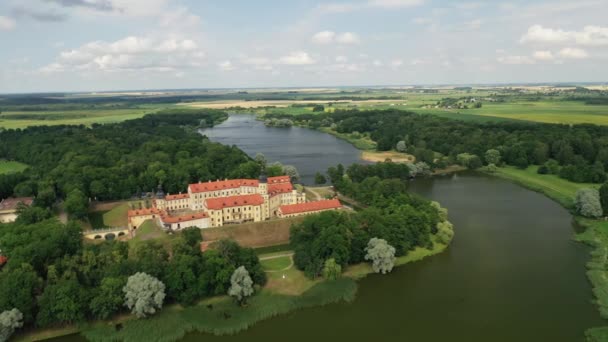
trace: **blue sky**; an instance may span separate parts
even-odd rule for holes
[[[608,81],[608,0],[490,1],[390,0],[326,1],[295,0],[289,1],[119,0],[0,0],[0,92],[33,92],[187,88],[382,85]]]

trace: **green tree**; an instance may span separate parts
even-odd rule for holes
[[[300,179],[300,175],[296,167],[291,165],[285,165],[284,164],[283,169],[284,174],[290,176],[292,182],[298,182]]]
[[[167,290],[167,294],[182,304],[187,305],[193,304],[198,297],[200,292],[198,284],[198,276],[200,260],[197,256],[185,254],[174,255],[169,263],[166,274],[164,278]]]
[[[74,189],[68,194],[64,204],[65,209],[72,217],[77,218],[84,218],[87,214],[88,210],[88,206],[87,199],[83,193],[83,192],[78,189]]]
[[[123,305],[122,289],[125,285],[127,281],[123,278],[113,277],[107,277],[102,279],[100,286],[93,291],[93,296],[89,303],[89,308],[94,317],[98,319],[106,319],[120,310]]]
[[[315,175],[315,184],[319,185],[326,184],[327,180],[325,176],[319,172],[318,171]]]
[[[33,322],[34,318],[34,313],[36,305],[36,296],[41,290],[43,285],[42,280],[33,269],[31,265],[27,264],[23,264],[12,269],[0,272],[0,310],[7,310],[10,308],[16,308],[22,312],[26,323]]]
[[[584,188],[578,190],[576,194],[575,205],[577,212],[578,213],[583,216],[596,218],[602,216],[603,212],[602,210],[602,206],[600,202],[600,196],[598,190],[590,188]]]
[[[228,291],[228,295],[234,297],[239,305],[244,305],[248,297],[252,295],[254,291],[253,286],[253,282],[247,270],[244,266],[241,266],[235,270],[230,279],[231,286]]]
[[[608,182],[602,185],[599,190],[600,201],[604,215],[608,214]]]
[[[75,277],[66,277],[61,279],[56,283],[47,285],[38,301],[40,309],[37,316],[37,324],[40,326],[47,326],[55,324],[71,323],[84,321],[87,306],[86,292]]]
[[[163,303],[165,296],[165,285],[158,279],[145,273],[139,272],[128,278],[127,283],[123,288],[123,292],[125,295],[125,306],[127,306],[136,317],[141,318],[154,314],[158,310],[162,308]]]
[[[256,153],[254,160],[263,168],[265,168],[266,167],[268,162],[264,154],[260,153]]]
[[[18,309],[14,308],[0,313],[0,342],[8,341],[11,336],[16,329],[23,326],[23,315]]]
[[[491,149],[487,150],[484,156],[487,164],[490,164],[499,165],[501,161],[501,156],[499,151],[495,149]]]
[[[372,268],[376,273],[380,273],[385,274],[391,271],[394,266],[395,258],[395,248],[389,245],[385,239],[371,238],[366,248],[367,253],[365,257],[366,260],[372,260]]]
[[[331,258],[327,260],[326,260],[324,264],[323,273],[323,277],[326,279],[330,280],[334,280],[338,279],[341,275],[342,271],[342,269],[341,265],[337,264],[335,260],[336,259]]]
[[[401,140],[402,141],[397,142],[396,146],[396,150],[399,152],[403,153],[407,151],[407,147],[405,141]]]

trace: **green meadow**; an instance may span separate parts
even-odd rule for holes
[[[13,161],[0,160],[0,174],[6,174],[20,172],[28,168],[28,165],[19,162]]]

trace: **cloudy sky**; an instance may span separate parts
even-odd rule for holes
[[[213,0],[0,0],[0,93],[144,89],[301,86],[443,84],[542,82],[608,81],[608,0],[528,0],[524,1],[388,0],[327,1],[295,0],[285,1]]]

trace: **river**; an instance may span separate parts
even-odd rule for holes
[[[238,114],[230,116],[225,122],[212,128],[201,130],[201,134],[206,135],[210,140],[227,145],[236,145],[253,158],[258,152],[264,154],[269,163],[278,161],[285,165],[295,165],[300,173],[302,184],[314,184],[314,177],[317,171],[325,172],[330,167],[341,163],[346,166],[359,162],[361,153],[347,142],[325,133],[298,127],[283,128],[271,127],[266,127],[263,122],[255,120],[255,115]]]
[[[395,269],[388,275],[372,275],[360,281],[357,297],[352,303],[340,303],[303,310],[261,322],[244,332],[231,336],[214,336],[196,333],[188,334],[181,342],[202,341],[306,341],[456,341],[477,342],[546,341],[559,342],[584,341],[584,329],[605,324],[592,302],[592,291],[585,274],[585,264],[589,258],[589,248],[572,240],[574,232],[571,215],[559,205],[544,196],[501,179],[477,173],[466,172],[430,179],[417,179],[409,184],[411,191],[439,202],[449,210],[449,217],[455,227],[455,237],[452,244],[444,253]],[[339,162],[349,164],[359,153],[352,146],[331,136],[295,127],[290,129],[268,128],[246,116],[233,116],[227,122],[205,132],[211,139],[230,145],[235,144],[250,154],[262,151],[269,159],[295,165],[308,180],[317,171]]]

